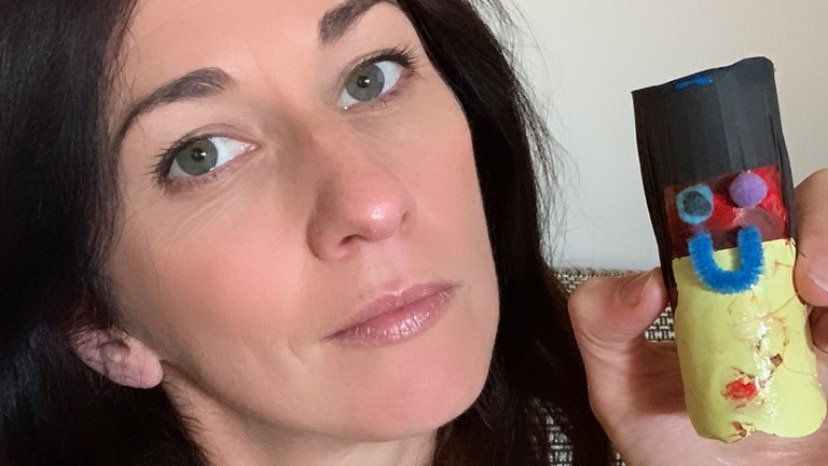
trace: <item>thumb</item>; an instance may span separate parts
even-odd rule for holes
[[[804,300],[810,304],[817,306],[828,306],[828,205],[826,201],[828,197],[828,168],[817,172],[810,176],[796,188],[796,198],[797,227],[799,236],[797,240],[798,256],[795,268],[795,282],[799,293]]]
[[[798,237],[797,242],[798,255],[794,272],[796,288],[803,300],[816,307],[810,315],[814,345],[824,352],[828,352],[828,205],[825,201],[828,197],[828,168],[812,174],[796,188],[796,205]]]
[[[569,301],[569,310],[574,332],[586,364],[591,365],[596,362],[612,363],[622,359],[631,357],[636,350],[644,347],[646,343],[644,332],[663,310],[666,304],[666,295],[659,268],[646,273],[618,278],[601,277],[588,280],[573,292]]]
[[[630,397],[636,397],[642,386],[652,388],[655,384],[650,369],[655,371],[655,381],[660,383],[673,379],[661,377],[663,365],[650,349],[644,334],[647,328],[665,308],[666,296],[659,268],[646,273],[619,278],[597,278],[589,280],[575,290],[569,299],[569,310],[575,336],[583,361],[587,376],[589,400],[599,420],[609,432],[615,432],[629,412],[641,409]]]

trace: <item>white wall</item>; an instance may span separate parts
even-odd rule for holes
[[[727,65],[747,56],[764,55],[774,61],[784,130],[796,183],[818,168],[828,167],[828,0],[702,0],[690,1],[650,0],[510,0],[523,16],[516,21],[530,31],[515,38],[539,102],[545,107],[554,136],[565,151],[559,173],[564,204],[563,223],[554,220],[550,234],[555,236],[557,263],[582,266],[642,269],[657,265],[657,255],[638,170],[631,91],[708,68]]]

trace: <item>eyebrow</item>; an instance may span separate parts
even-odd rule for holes
[[[185,100],[198,99],[218,95],[231,86],[235,85],[235,80],[226,72],[218,68],[200,68],[165,84],[131,106],[129,111],[115,134],[114,147],[119,150],[122,141],[131,126],[137,118],[162,105]]]
[[[214,96],[221,93],[227,88],[236,84],[235,80],[226,72],[218,68],[203,68],[191,72],[165,84],[131,106],[115,134],[113,139],[115,151],[119,151],[123,140],[130,128],[139,117],[163,105],[180,101],[197,99]],[[318,30],[320,43],[324,46],[340,40],[371,8],[380,3],[387,3],[396,4],[395,0],[347,0],[325,13],[319,23]]]
[[[322,45],[328,45],[342,38],[358,21],[364,14],[377,4],[382,3],[386,3],[397,4],[392,0],[346,0],[345,2],[327,12],[319,22],[319,40]]]

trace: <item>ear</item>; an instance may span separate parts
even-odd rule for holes
[[[163,370],[161,361],[157,354],[142,342],[120,330],[112,328],[110,329],[85,329],[74,335],[71,340],[74,351],[83,362],[91,368],[116,384],[136,388],[152,388],[160,384],[163,378]]]

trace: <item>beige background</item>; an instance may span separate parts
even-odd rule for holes
[[[828,0],[702,0],[681,2],[665,0],[507,0],[520,13],[517,22],[525,31],[512,37],[521,60],[560,147],[558,163],[560,214],[549,227],[558,264],[637,269],[657,266],[657,255],[638,171],[630,91],[660,83],[706,68],[727,65],[747,56],[764,55],[774,61],[784,130],[796,182],[820,167],[828,167]]]

